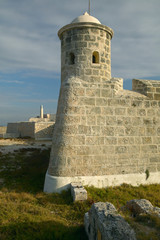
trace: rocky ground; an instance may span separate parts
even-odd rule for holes
[[[15,151],[16,150],[18,150],[24,148],[38,148],[45,149],[51,146],[52,142],[53,141],[39,141],[28,139],[0,139],[0,152],[4,154],[11,153]]]

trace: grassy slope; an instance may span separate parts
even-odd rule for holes
[[[5,180],[0,185],[0,240],[33,240],[37,239],[44,240],[79,239],[83,240],[87,239],[84,229],[83,224],[84,213],[88,211],[93,202],[102,201],[112,202],[120,212],[121,207],[129,200],[136,198],[145,198],[151,201],[153,205],[160,207],[160,185],[140,186],[139,188],[126,185],[119,187],[103,189],[87,188],[89,198],[85,203],[73,203],[69,191],[61,194],[46,194],[42,192],[45,174],[48,164],[50,150],[26,149],[22,149],[12,154],[4,155],[0,153],[0,179]],[[124,212],[121,212],[132,225],[133,225],[137,232],[138,239],[150,239],[155,240],[160,239],[160,224],[156,217],[150,218],[146,216],[132,220],[128,213]],[[142,224],[142,219],[145,224]]]

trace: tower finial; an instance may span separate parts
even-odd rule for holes
[[[88,12],[90,16],[90,0],[89,1],[89,5]]]

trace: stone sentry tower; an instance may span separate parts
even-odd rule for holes
[[[93,185],[97,187],[103,187],[125,183],[136,185],[140,183],[160,183],[160,112],[159,108],[160,104],[160,85],[159,81],[133,80],[133,91],[123,90],[123,79],[119,78],[111,78],[111,41],[113,34],[112,29],[102,24],[95,18],[86,13],[74,20],[69,24],[63,27],[59,30],[58,35],[61,41],[61,86],[56,117],[56,122],[54,128],[52,146],[49,165],[46,175],[44,189],[45,192],[59,192],[68,187],[71,182],[81,181],[84,185]],[[145,176],[148,171],[149,175]]]
[[[99,146],[101,139],[99,130],[97,127],[95,116],[101,114],[98,104],[100,94],[105,94],[105,89],[108,94],[108,87],[105,82],[111,78],[111,41],[113,34],[113,29],[101,24],[99,20],[89,15],[87,12],[83,15],[78,17],[69,24],[63,27],[59,30],[58,35],[61,41],[61,86],[58,104],[57,115],[53,136],[53,140],[49,166],[46,176],[44,191],[49,192],[58,192],[67,187],[70,182],[78,180],[80,176],[87,176],[102,175],[102,170],[98,163],[95,167],[88,156],[92,150],[92,155],[100,155],[100,150]],[[98,119],[98,121],[102,121],[102,119]]]
[[[111,78],[111,60],[110,45],[110,41],[113,35],[112,29],[101,24],[98,19],[91,16],[86,12],[85,14],[73,20],[71,24],[65,26],[59,30],[58,35],[61,41],[61,63],[62,83],[68,79],[74,77],[82,79],[84,81],[92,83],[95,82],[101,82]]]

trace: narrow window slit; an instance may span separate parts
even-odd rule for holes
[[[94,51],[92,55],[92,63],[99,63],[99,52],[95,51]]]
[[[69,61],[70,65],[76,64],[75,63],[75,57],[74,53],[70,53],[70,63]]]

